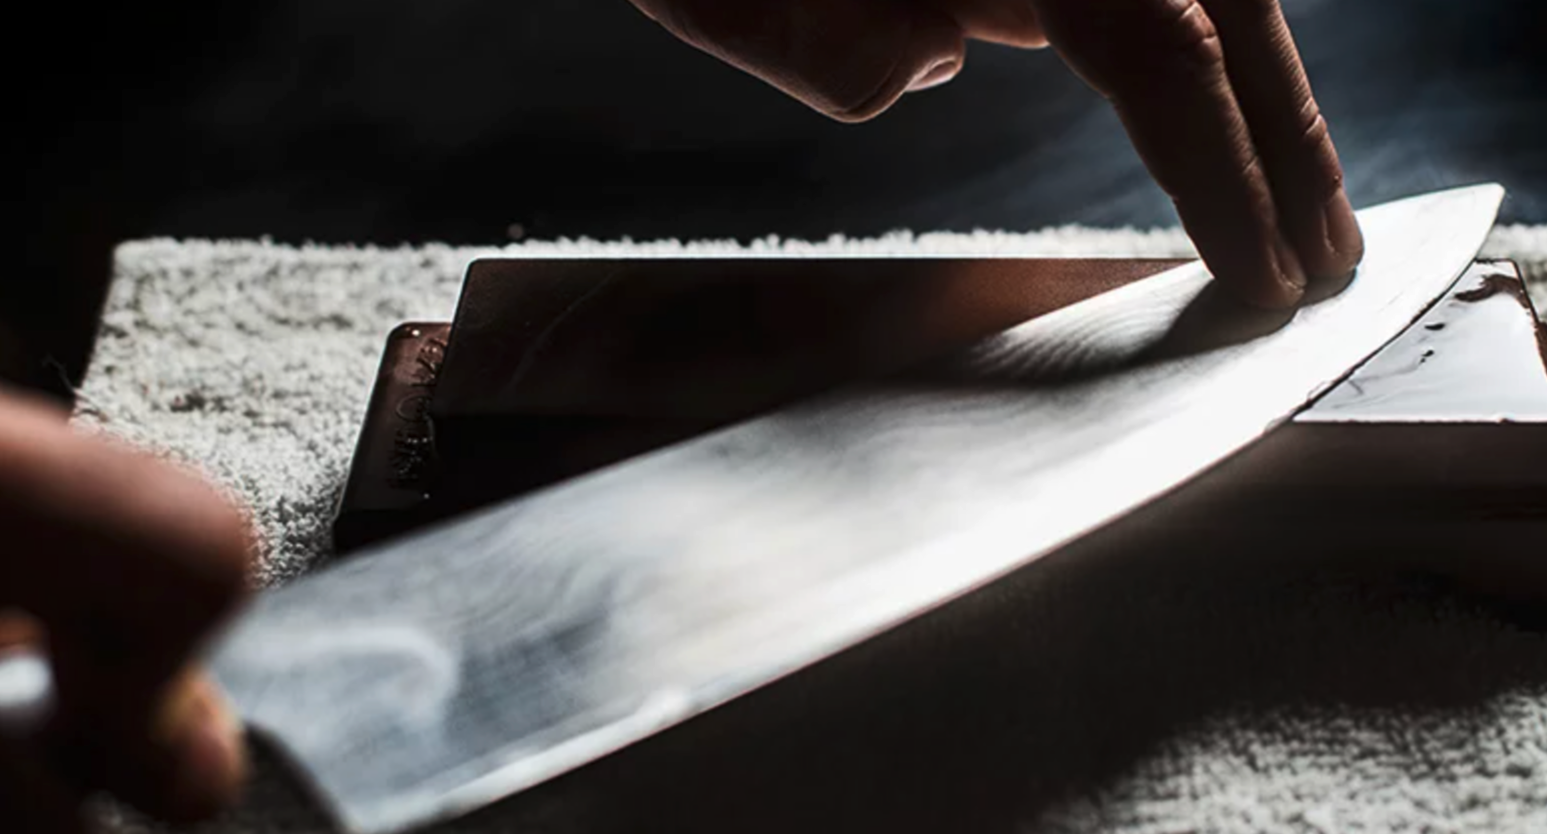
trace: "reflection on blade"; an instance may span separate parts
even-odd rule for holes
[[[301,766],[342,821],[357,832],[389,832],[473,809],[585,763],[785,675],[1003,575],[1182,483],[1289,417],[1403,330],[1456,280],[1484,241],[1503,193],[1491,185],[1416,198],[1363,212],[1367,260],[1348,290],[1285,319],[1251,320],[1214,301],[1201,266],[1178,269],[1045,316],[949,360],[887,382],[835,394],[644,457],[387,546],[263,598],[227,637],[214,660],[215,671],[251,725],[273,737]]]

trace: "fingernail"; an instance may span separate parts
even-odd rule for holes
[[[908,92],[917,92],[937,87],[953,79],[959,72],[962,66],[960,61],[952,59],[946,59],[932,65],[916,76],[908,88]]]
[[[1335,254],[1339,275],[1327,277],[1341,277],[1356,266],[1362,258],[1364,250],[1363,236],[1355,212],[1345,191],[1341,187],[1327,205],[1324,214],[1327,247]]]
[[[1275,253],[1280,281],[1285,289],[1288,303],[1295,303],[1302,297],[1309,281],[1300,260],[1293,248],[1281,234],[1276,238]]]
[[[152,731],[154,739],[161,744],[174,745],[187,735],[193,723],[199,720],[199,713],[203,708],[203,696],[199,680],[183,677],[168,688],[166,697],[162,702]]]
[[[1345,192],[1340,189],[1322,207],[1320,212],[1310,214],[1304,227],[1296,230],[1296,237],[1303,266],[1312,278],[1318,280],[1340,279],[1350,275],[1363,256],[1363,238],[1354,212]]]
[[[245,767],[241,728],[228,704],[213,683],[201,678],[198,682],[185,687],[189,694],[180,699],[180,707],[183,711],[181,728],[172,753],[177,757],[174,792],[176,806],[184,813],[197,817],[204,816],[233,801],[242,781]]]
[[[240,779],[244,766],[240,727],[232,717],[228,708],[222,704],[209,710],[208,717],[200,722],[190,747],[189,765],[206,773],[205,783],[212,797],[226,797],[233,793]]]

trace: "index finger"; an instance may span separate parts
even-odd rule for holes
[[[248,543],[245,521],[231,505],[193,474],[70,429],[50,408],[0,396],[0,528],[6,532],[6,548],[0,562],[0,611],[19,610],[38,621],[53,677],[54,713],[44,741],[61,754],[67,771],[85,787],[127,791],[138,804],[161,786],[176,786],[183,740],[168,735],[192,730],[168,726],[169,696],[187,689],[180,683],[199,644],[244,594]]]
[[[79,433],[57,418],[55,410],[34,402],[0,397],[0,526],[7,531],[6,556],[0,560],[0,609],[18,609],[41,621],[49,643],[77,649],[94,660],[96,674],[111,674],[129,690],[110,693],[118,703],[167,681],[210,629],[244,593],[247,550],[242,516],[193,474],[106,441]]]
[[[1051,43],[1077,72],[1113,103],[1144,163],[1175,204],[1181,221],[1212,273],[1239,298],[1258,307],[1285,307],[1296,303],[1303,294],[1307,277],[1295,252],[1281,234],[1279,216],[1265,168],[1227,73],[1225,51],[1213,21],[1198,0],[1113,0],[1099,4],[1073,0],[1037,0],[1038,15]]]

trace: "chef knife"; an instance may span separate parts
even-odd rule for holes
[[[213,657],[213,669],[251,728],[265,734],[293,759],[343,826],[363,834],[397,831],[469,811],[605,755],[813,663],[1001,576],[1173,489],[1284,422],[1404,330],[1454,283],[1482,245],[1504,193],[1495,185],[1412,198],[1361,212],[1367,257],[1346,291],[1304,306],[1288,320],[1252,315],[1215,299],[1204,267],[1192,264],[1046,315],[916,372],[837,392],[628,462],[386,545],[260,598],[224,637]]]
[[[223,639],[212,666],[245,720],[293,758],[343,825],[358,833],[393,832],[471,810],[616,750],[804,667],[996,578],[1176,487],[1286,420],[1400,333],[1449,288],[1476,255],[1494,221],[1503,190],[1484,186],[1423,196],[1364,211],[1367,257],[1349,287],[1282,320],[1265,320],[1216,299],[1202,265],[1183,267],[1044,316],[915,373],[838,392],[651,454],[377,549],[260,599]]]

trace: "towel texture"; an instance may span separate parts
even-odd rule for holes
[[[478,256],[665,255],[688,253],[952,252],[1001,255],[1178,256],[1193,251],[1180,232],[1067,228],[1029,234],[897,235],[879,239],[757,243],[593,242],[530,243],[497,249],[292,247],[263,242],[143,241],[123,245],[97,354],[83,388],[77,422],[201,468],[250,508],[262,537],[257,580],[266,586],[292,579],[327,556],[330,519],[344,480],[386,333],[404,320],[449,320],[466,266]],[[1181,726],[1167,727],[1121,771],[1062,788],[1023,823],[1027,831],[1159,834],[1166,832],[1536,832],[1547,830],[1547,639],[1414,590],[1386,589],[1379,607],[1338,585],[1313,588],[1295,606],[1248,581],[1221,610],[1201,611],[1177,629],[1259,631],[1260,640],[1292,635],[1303,666],[1328,646],[1354,677],[1370,675],[1368,657],[1391,665],[1382,671],[1422,691],[1429,675],[1443,691],[1458,675],[1479,683],[1455,704],[1351,704],[1335,694],[1293,708],[1222,705]],[[244,806],[211,830],[232,833],[326,831],[323,820],[266,765]],[[1516,258],[1529,272],[1538,309],[1547,310],[1547,226],[1496,229],[1484,255]],[[596,824],[597,809],[572,809],[521,821],[520,831],[627,830],[625,818]],[[160,830],[117,809],[106,808],[111,831]],[[515,821],[452,823],[457,831],[514,831]],[[1168,603],[1152,595],[1127,617]]]

